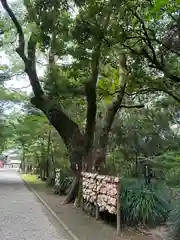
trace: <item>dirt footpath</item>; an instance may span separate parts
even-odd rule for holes
[[[129,230],[122,232],[121,236],[116,236],[116,229],[100,220],[97,221],[80,210],[73,207],[73,204],[62,205],[61,203],[65,197],[54,195],[50,189],[44,187],[42,188],[36,184],[34,186],[31,182],[31,187],[33,187],[40,196],[50,207],[57,215],[68,227],[74,234],[80,240],[136,240],[156,240],[151,236],[143,235],[139,233]]]
[[[38,200],[34,194],[25,187],[24,183],[20,177],[14,169],[0,169],[0,239],[3,240],[40,240],[38,239],[47,240],[74,240],[67,233],[62,226],[58,225],[56,221],[52,217],[50,213]]]

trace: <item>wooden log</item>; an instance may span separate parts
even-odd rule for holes
[[[117,187],[118,189],[119,178],[111,176],[99,175],[91,173],[85,173],[87,172],[83,173],[82,172],[83,180],[83,197],[85,200],[95,204],[96,214],[96,219],[100,218],[99,217],[99,211],[103,211],[107,210],[110,213],[114,214],[118,214],[119,207],[117,198],[119,193],[118,194]],[[117,215],[117,227],[118,225],[118,218],[120,222],[120,216],[118,217]],[[118,232],[118,227],[117,230]]]
[[[84,211],[84,204],[83,191],[84,187],[83,176],[81,179],[81,184],[80,188],[81,186],[81,191],[80,202],[80,206],[83,211]]]

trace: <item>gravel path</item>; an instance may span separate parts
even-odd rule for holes
[[[25,186],[22,180],[15,170],[9,169],[0,169],[0,240],[58,240],[73,240],[68,234],[55,220],[47,210],[37,199],[32,192],[29,191]]]

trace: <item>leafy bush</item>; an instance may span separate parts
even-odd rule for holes
[[[146,225],[153,226],[161,223],[166,221],[168,215],[170,202],[170,197],[166,187],[161,185],[162,184],[153,183],[149,186],[145,186],[143,181],[137,181],[133,184],[132,181],[124,181],[122,185],[121,194],[121,213],[122,221],[126,224],[131,225],[135,225],[140,223]]]
[[[178,151],[172,152],[174,151],[170,151],[165,153],[164,153],[161,155],[157,156],[155,160],[159,163],[163,164],[162,165],[162,170],[164,174],[165,180],[168,185],[175,186],[180,185],[180,177],[179,179],[180,169],[179,165],[180,161],[180,152]]]
[[[60,194],[66,194],[66,192],[69,188],[71,186],[73,179],[72,177],[67,176],[65,177],[62,179],[61,178],[60,185]]]
[[[179,179],[180,173],[180,168],[179,167],[173,168],[167,171],[166,170],[165,179],[167,183],[168,184],[172,186],[176,186],[180,185],[180,177]]]
[[[67,191],[71,185],[73,180],[73,178],[70,174],[70,172],[65,169],[66,170],[62,169],[61,170],[59,177],[57,186],[55,183],[54,189],[54,193],[56,194],[65,195]]]
[[[120,175],[122,177],[126,177],[132,175],[132,170],[133,166],[132,162],[125,160],[124,157],[120,151],[116,150],[116,151],[109,152],[107,157],[106,168],[108,169],[108,173],[112,175]]]

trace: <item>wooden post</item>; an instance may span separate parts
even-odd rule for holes
[[[97,183],[97,178],[95,179],[96,183],[96,199],[95,203],[96,209],[96,220],[100,219],[99,218],[99,212],[98,199],[98,195],[97,186],[98,188]]]
[[[84,203],[83,194],[81,197],[81,208],[84,212]]]
[[[120,235],[121,229],[121,216],[120,201],[120,182],[118,182],[117,185],[117,235]]]
[[[100,219],[99,218],[99,209],[98,204],[96,199],[96,220]]]
[[[84,210],[84,205],[83,192],[83,177],[81,174],[81,184],[80,182],[81,186],[80,184],[81,191],[80,195],[81,193],[81,198],[80,205],[82,210]]]

